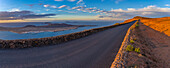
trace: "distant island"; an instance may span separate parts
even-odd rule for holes
[[[96,26],[94,25],[74,25],[62,23],[57,23],[53,24],[49,22],[47,22],[45,23],[49,25],[38,26],[32,25],[27,25],[23,27],[0,27],[0,31],[8,31],[21,34],[26,33],[32,33],[47,32],[51,32],[62,31],[67,30],[76,29],[80,27],[92,26]]]

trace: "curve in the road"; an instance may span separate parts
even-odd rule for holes
[[[128,29],[134,22],[131,22],[131,23],[116,27],[103,31],[97,33],[83,38],[67,42],[62,44],[50,46],[41,47],[33,48],[22,49],[14,50],[0,50],[0,68],[109,68],[113,61],[115,56],[118,51],[120,46]]]

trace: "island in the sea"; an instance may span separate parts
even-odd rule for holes
[[[94,26],[96,25],[74,25],[62,23],[58,23],[52,24],[53,23],[48,23],[48,25],[39,26],[31,25],[27,25],[23,27],[0,27],[0,31],[8,31],[21,34],[26,33],[32,33],[47,32],[54,32],[67,30],[76,29],[80,27]]]

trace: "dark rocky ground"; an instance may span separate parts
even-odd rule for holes
[[[131,45],[136,48],[140,48],[140,53],[138,53],[134,51],[128,52],[127,58],[127,62],[126,67],[130,67],[145,68],[170,68],[170,44],[169,40],[170,42],[170,37],[166,35],[163,33],[161,33],[147,26],[140,22],[139,25],[139,27],[137,28],[132,29],[132,33],[131,31],[130,36],[131,36],[130,39],[135,41],[133,42],[135,43],[128,43]]]

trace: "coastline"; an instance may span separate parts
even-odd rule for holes
[[[0,27],[0,31],[7,31],[20,34],[29,33],[33,33],[48,32],[54,32],[67,30],[76,29],[80,27],[95,26],[93,25],[73,25],[67,24],[61,23],[63,24],[50,24],[42,26],[28,25],[27,25],[23,27]]]
[[[98,28],[94,28],[92,29],[86,30],[79,32],[69,34],[57,36],[43,38],[29,39],[12,40],[0,40],[0,49],[14,49],[18,48],[16,49],[25,48],[38,47],[51,45],[58,44],[69,41],[76,39],[78,39],[92,34],[102,31],[112,28],[116,27],[117,26],[123,25],[128,23],[130,22],[123,22],[123,23],[112,25]]]

